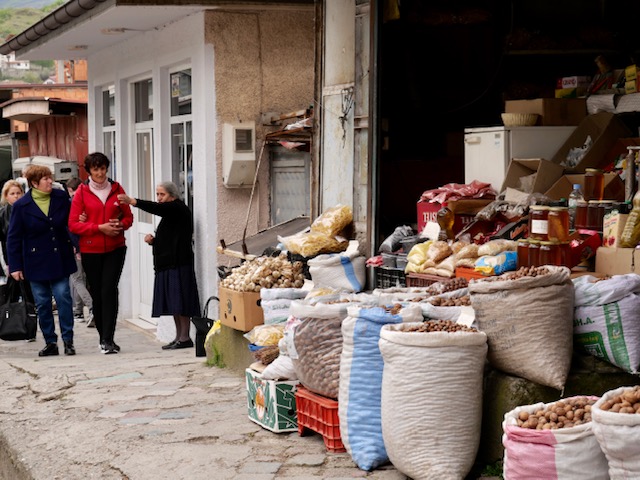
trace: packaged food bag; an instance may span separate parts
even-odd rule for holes
[[[400,323],[404,321],[413,322],[421,322],[422,316],[420,307],[416,305],[405,306],[396,305],[385,307],[366,307],[352,306],[348,308],[348,315],[342,324],[343,345],[340,363],[340,379],[338,401],[341,439],[347,451],[360,469],[371,470],[389,461],[382,435],[381,416],[381,391],[383,367],[383,361],[378,344],[380,337],[380,331],[383,325]]]
[[[484,333],[458,326],[453,322],[438,322],[387,324],[381,328],[379,346],[384,362],[382,384],[381,413],[383,440],[390,460],[397,469],[414,480],[431,479],[463,479],[468,475],[474,463],[480,440],[482,409],[483,374],[487,351],[487,338]]]
[[[489,347],[488,359],[492,366],[506,373],[520,377],[539,384],[562,390],[569,372],[573,350],[573,326],[574,286],[570,279],[570,271],[567,267],[545,266],[527,268],[469,283],[469,293],[478,329],[487,333]]]
[[[593,425],[589,411],[590,407],[599,398],[591,396],[576,396],[545,404],[541,402],[536,404],[520,406],[506,413],[502,424],[503,432],[502,442],[505,449],[503,468],[505,480],[512,479],[598,480],[605,480],[609,478],[607,460],[600,447],[592,429]],[[559,407],[566,411],[570,409],[572,418],[580,418],[580,423],[573,423],[569,427],[542,429],[526,428],[518,425],[535,419],[536,427],[542,415],[536,415],[536,412],[557,412]],[[550,414],[545,416],[546,423]]]
[[[573,280],[575,288],[574,343],[588,353],[604,360],[630,373],[638,373],[640,366],[640,274],[615,275],[608,279],[600,279],[586,274]]]
[[[605,393],[592,408],[593,430],[597,440],[608,461],[610,479],[640,479],[640,413],[630,413],[628,406],[622,407],[622,405],[637,405],[640,401],[640,386],[623,387],[623,386]]]

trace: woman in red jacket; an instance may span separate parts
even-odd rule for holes
[[[121,205],[116,195],[126,193],[120,184],[107,178],[107,173],[110,163],[109,159],[102,153],[97,152],[86,155],[83,166],[89,175],[88,181],[80,185],[73,198],[69,218],[69,228],[71,232],[78,235],[82,265],[86,275],[87,285],[92,298],[94,321],[100,337],[100,346],[102,353],[109,354],[119,353],[120,348],[114,341],[114,337],[118,312],[118,285],[125,261],[126,249],[124,231],[131,227],[133,219],[129,205]]]

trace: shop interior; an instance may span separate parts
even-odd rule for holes
[[[378,233],[382,240],[399,225],[416,225],[416,203],[423,191],[449,183],[464,183],[464,128],[502,125],[501,116],[506,100],[542,98],[553,98],[558,78],[575,75],[592,76],[597,73],[596,56],[603,55],[616,70],[633,64],[640,49],[640,37],[635,24],[640,13],[640,2],[625,0],[615,2],[600,0],[555,2],[548,0],[525,1],[509,0],[423,2],[419,0],[403,0],[396,10],[386,8],[384,21],[380,28],[381,62],[380,88],[381,116]],[[626,120],[633,132],[638,131],[635,115]]]

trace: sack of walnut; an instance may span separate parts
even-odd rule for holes
[[[542,267],[524,267],[515,272],[471,282],[468,287],[478,329],[487,333],[489,350],[488,359],[492,366],[508,374],[515,375],[536,383],[558,389],[563,390],[570,368],[572,354],[573,328],[574,289],[568,268],[547,265]]]
[[[622,387],[606,392],[595,404],[592,409],[593,431],[598,442],[608,461],[609,467],[609,474],[611,479],[640,479],[640,412],[640,385],[631,387]]]
[[[422,313],[418,304],[403,306],[398,304],[388,307],[372,307],[368,308],[353,306],[348,308],[348,316],[342,323],[343,347],[340,362],[340,377],[338,405],[341,439],[347,451],[360,469],[371,470],[389,461],[382,436],[381,415],[381,397],[383,362],[379,347],[380,331],[384,325],[405,322],[418,322],[422,320]]]
[[[379,346],[384,362],[381,403],[382,433],[389,459],[399,471],[416,480],[424,479],[465,478],[473,466],[480,440],[482,404],[483,372],[487,351],[487,338],[484,333],[458,325],[451,321],[386,325],[381,328]]]
[[[328,397],[338,399],[338,394],[340,367],[340,357],[343,341],[341,330],[342,322],[347,316],[347,308],[351,303],[341,303],[327,304],[319,303],[312,305],[302,302],[293,302],[291,308],[291,315],[300,321],[293,330],[293,340],[294,354],[290,353],[297,376],[302,385],[313,392]]]
[[[577,479],[586,480],[599,480],[608,478],[608,463],[593,433],[591,417],[592,406],[599,398],[592,396],[576,396],[545,404],[541,402],[536,404],[520,406],[506,413],[502,424],[503,432],[502,442],[505,449],[503,467],[505,479],[539,478],[563,480]]]

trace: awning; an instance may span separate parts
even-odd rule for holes
[[[16,98],[0,104],[3,118],[14,120],[22,121],[27,123],[43,117],[55,115],[75,115],[79,109],[86,109],[87,101],[82,101],[64,100],[55,98],[43,97],[23,97],[21,98]]]

